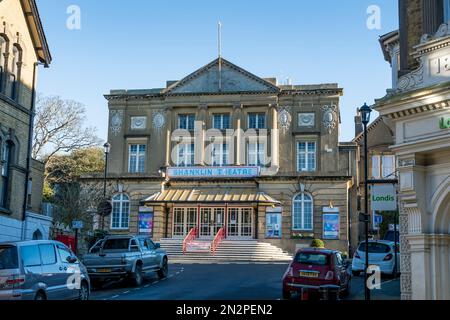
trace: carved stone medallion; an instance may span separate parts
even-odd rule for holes
[[[292,118],[290,111],[291,108],[289,107],[283,107],[278,109],[278,120],[279,126],[284,132],[288,130],[291,124]]]
[[[161,111],[157,111],[153,112],[153,121],[152,119],[153,126],[155,130],[159,130],[163,128],[165,125],[166,121],[164,113]]]
[[[111,130],[115,136],[116,135],[122,130],[123,119],[124,115],[124,111],[122,110],[111,110],[110,113],[110,124]]]
[[[331,131],[337,126],[338,120],[337,107],[336,105],[332,105],[330,106],[323,106],[322,109],[323,113],[323,117],[322,122],[324,127],[330,135]]]

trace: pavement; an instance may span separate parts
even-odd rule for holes
[[[147,276],[142,286],[137,288],[133,287],[126,281],[106,283],[102,288],[91,291],[91,300],[274,300],[281,299],[282,286],[281,279],[289,264],[236,263],[186,264],[176,263],[169,266],[169,276],[165,279],[159,280],[155,273]],[[382,279],[381,290],[372,290],[372,299],[377,300],[400,300],[400,288],[399,279]],[[347,299],[352,300],[364,299],[364,277],[352,277],[351,293]]]

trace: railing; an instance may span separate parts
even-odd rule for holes
[[[225,230],[222,226],[222,228],[220,228],[216,235],[211,244],[211,254],[214,255],[215,255],[216,250],[218,247],[220,243],[225,237]]]
[[[197,227],[195,227],[191,229],[183,241],[182,249],[184,254],[186,253],[187,245],[193,241],[197,236],[198,235],[198,231]]]

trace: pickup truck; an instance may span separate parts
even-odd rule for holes
[[[88,253],[82,256],[81,260],[86,267],[93,287],[99,287],[105,280],[121,279],[125,278],[130,280],[134,286],[142,286],[144,275],[152,272],[156,272],[159,278],[166,278],[168,271],[168,260],[166,252],[160,248],[159,244],[152,241],[149,237],[141,236],[108,236],[95,243]]]

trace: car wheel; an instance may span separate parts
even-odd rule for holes
[[[133,275],[133,285],[137,287],[141,286],[143,282],[143,276],[142,269],[142,265],[138,264],[137,263],[134,274]]]
[[[355,276],[359,276],[360,275],[360,271],[356,271],[352,270],[352,275]]]
[[[35,298],[33,299],[36,300],[47,300],[45,295],[42,291],[38,291],[36,294]]]
[[[164,258],[162,266],[162,268],[158,270],[157,274],[160,279],[165,278],[167,277],[168,271],[168,263],[167,258]]]
[[[83,281],[81,284],[79,292],[79,296],[78,299],[81,300],[89,300],[89,287],[86,281]]]
[[[288,291],[283,290],[282,294],[283,298],[283,299],[287,300],[291,299],[291,293]]]

